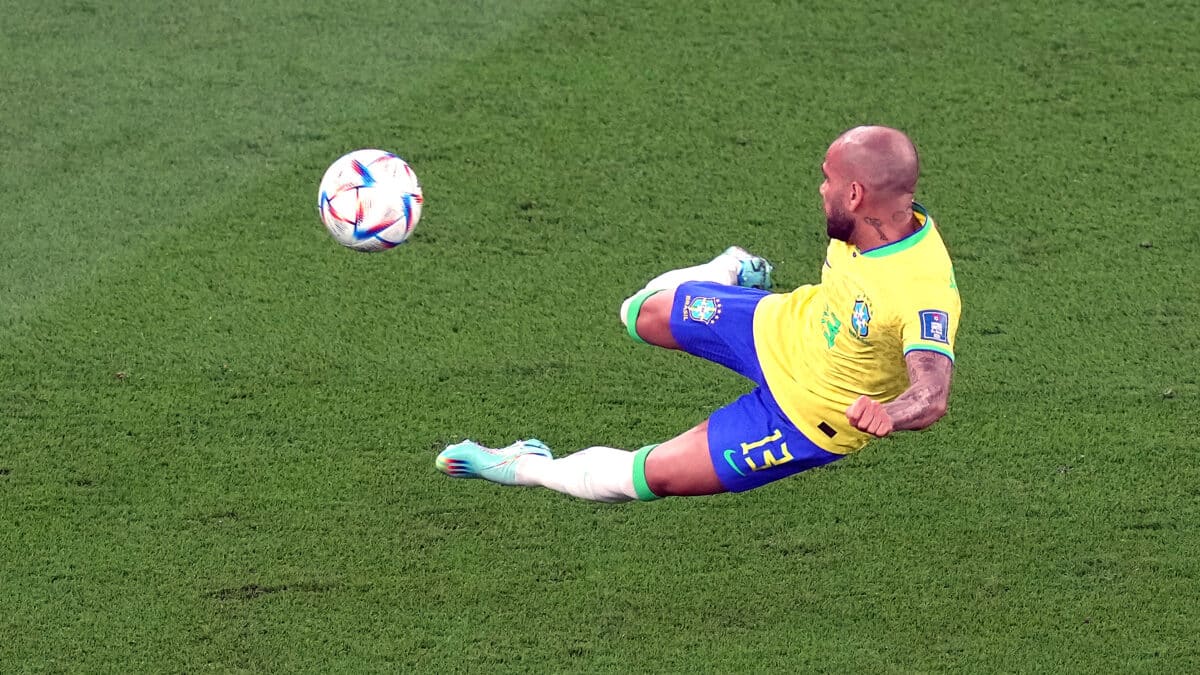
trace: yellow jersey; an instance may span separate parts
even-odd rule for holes
[[[852,427],[844,412],[862,394],[884,403],[895,399],[909,387],[905,355],[914,350],[933,351],[954,359],[953,345],[962,309],[951,262],[935,222],[921,205],[913,203],[913,210],[921,228],[902,239],[865,252],[839,240],[830,240],[820,284],[801,287],[790,293],[769,295],[759,303],[754,316],[754,341],[765,381],[784,414],[815,444],[832,453],[847,454],[863,447],[871,436]]]

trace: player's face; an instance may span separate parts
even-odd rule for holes
[[[820,187],[820,192],[827,221],[827,233],[830,238],[848,242],[855,226],[855,218],[844,209],[843,204],[846,186],[840,186],[837,177],[831,174],[830,162],[828,157],[821,167],[824,179]]]

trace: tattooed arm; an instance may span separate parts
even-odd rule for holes
[[[905,358],[910,380],[910,387],[891,403],[883,404],[863,395],[847,409],[847,419],[857,428],[878,437],[885,436],[896,430],[920,430],[929,427],[944,415],[947,409],[953,363],[947,356],[935,352],[918,350],[910,352]]]

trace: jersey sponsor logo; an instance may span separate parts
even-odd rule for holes
[[[869,323],[871,319],[871,312],[868,304],[865,299],[861,298],[856,300],[853,309],[851,319],[851,325],[856,334],[859,338],[866,338],[869,333]]]
[[[685,301],[684,319],[699,322],[710,326],[720,318],[721,310],[721,302],[719,298],[702,296],[696,297],[686,296]]]
[[[921,328],[920,335],[921,339],[934,342],[949,343],[949,317],[947,312],[940,310],[924,310],[919,312]]]

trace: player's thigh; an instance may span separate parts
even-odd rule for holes
[[[767,387],[761,386],[712,414],[709,419],[708,434],[711,461],[722,486],[729,492],[746,491],[840,459],[843,455],[828,452],[811,441],[782,413]]]
[[[708,438],[708,419],[691,429],[657,446],[646,456],[645,475],[647,485],[654,494],[660,497],[675,496],[695,496],[717,494],[726,491],[719,479],[710,457]]]
[[[708,282],[688,282],[676,288],[666,320],[670,333],[679,349],[726,367],[759,384],[764,383],[754,338],[754,318],[759,302],[768,295],[766,291]]]
[[[784,416],[765,387],[759,387],[712,414],[706,421],[651,450],[646,457],[645,472],[647,486],[658,496],[691,496],[746,491],[840,459],[842,455],[831,453],[815,445]]]

